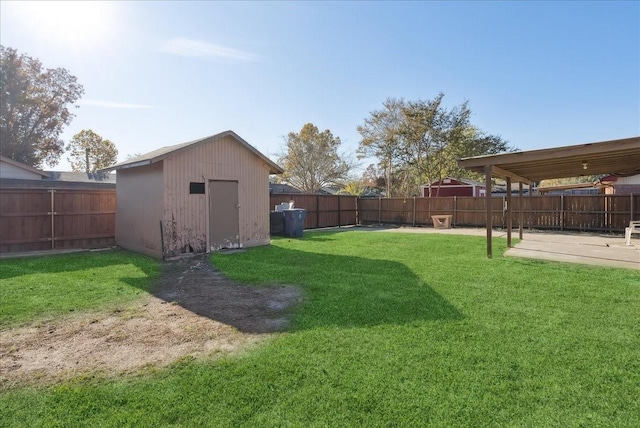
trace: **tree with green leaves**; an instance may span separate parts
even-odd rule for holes
[[[384,109],[373,113],[358,130],[362,137],[360,144],[359,153],[377,156],[380,167],[390,170],[386,178],[387,188],[394,190],[386,192],[388,197],[391,193],[406,196],[419,194],[420,186],[440,180],[447,176],[478,179],[473,173],[460,169],[457,164],[457,159],[463,157],[491,154],[512,150],[500,136],[487,135],[471,124],[470,119],[471,113],[467,102],[449,109],[443,105],[444,94],[440,93],[432,100],[409,101],[389,99],[384,103]],[[392,125],[380,119],[393,117]]]
[[[114,143],[107,139],[105,139],[91,130],[83,130],[73,136],[68,147],[70,154],[68,159],[71,165],[73,171],[84,171],[88,173],[94,173],[98,170],[114,165],[117,160],[118,151]]]
[[[284,168],[283,180],[305,193],[316,193],[324,186],[340,183],[347,178],[352,166],[345,156],[338,153],[341,143],[340,137],[336,137],[328,130],[321,131],[311,123],[306,123],[299,133],[290,132],[286,138],[286,153],[279,158],[279,162]]]
[[[0,46],[0,87],[3,95],[0,104],[0,154],[11,159],[36,167],[42,167],[45,162],[51,166],[56,165],[64,150],[64,143],[59,137],[63,130],[71,121],[74,116],[69,109],[83,94],[83,88],[69,72],[62,68],[44,69],[40,61],[23,54],[19,55],[15,49]]]
[[[406,107],[405,99],[387,98],[383,104],[383,109],[370,112],[370,116],[364,120],[364,124],[356,128],[362,138],[357,153],[360,158],[373,156],[378,159],[380,168],[385,172],[385,177],[386,193],[387,197],[391,197],[391,184],[394,167],[398,158],[401,146],[400,142],[401,134],[401,129],[404,123],[404,110]]]

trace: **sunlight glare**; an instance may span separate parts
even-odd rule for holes
[[[27,27],[29,31],[40,38],[63,47],[81,49],[90,49],[104,44],[108,44],[114,32],[115,20],[113,3],[95,1],[47,1],[45,2],[19,2],[13,3],[17,10],[21,25]]]

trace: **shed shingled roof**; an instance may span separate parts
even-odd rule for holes
[[[270,174],[280,174],[284,172],[282,168],[276,164],[239,136],[234,132],[229,130],[227,131],[200,139],[171,146],[166,146],[112,166],[101,170],[103,172],[137,167],[157,162],[177,152],[193,146],[219,140],[228,136],[233,138],[264,161],[269,167]]]

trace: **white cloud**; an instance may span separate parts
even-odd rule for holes
[[[79,100],[78,104],[82,106],[102,107],[106,108],[127,109],[150,109],[154,107],[150,105],[138,104],[126,103],[116,102],[97,100],[85,99],[87,100]]]
[[[218,45],[208,43],[196,40],[191,40],[183,38],[175,38],[170,40],[161,47],[159,51],[172,54],[189,57],[209,57],[234,60],[243,61],[255,61],[260,58],[256,55],[242,51]]]

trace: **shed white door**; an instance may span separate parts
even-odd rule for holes
[[[239,231],[238,182],[234,181],[209,181],[209,207],[210,245],[212,250],[218,250],[222,248],[236,248],[240,245]]]

